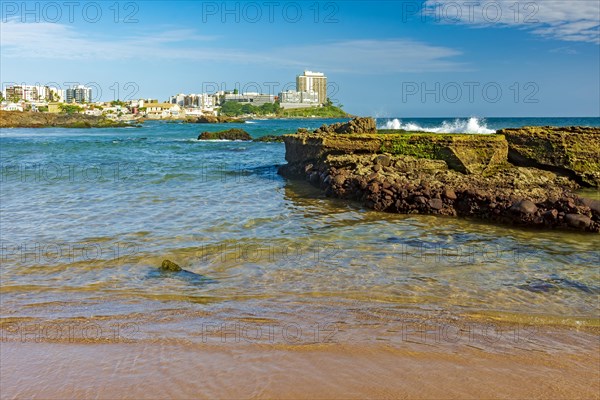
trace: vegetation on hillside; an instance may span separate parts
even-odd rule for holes
[[[222,104],[220,114],[223,115],[233,117],[244,115],[266,116],[289,117],[313,117],[336,118],[342,118],[350,116],[342,109],[343,105],[335,106],[329,98],[327,101],[323,106],[315,107],[292,109],[285,109],[281,108],[279,102],[271,103],[266,103],[260,106],[255,106],[248,103],[243,104],[238,102],[229,101]]]

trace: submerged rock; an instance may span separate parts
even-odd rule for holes
[[[283,143],[283,136],[279,135],[267,135],[257,138],[253,139],[254,142],[272,142]]]
[[[178,264],[177,264],[167,259],[164,259],[162,263],[160,269],[164,271],[178,272],[183,270],[182,269]]]

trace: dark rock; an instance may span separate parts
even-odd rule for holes
[[[594,212],[598,214],[600,214],[600,201],[586,198],[582,198],[581,201],[582,204],[589,208]]]
[[[314,184],[318,184],[320,179],[319,173],[315,171],[311,173],[309,178],[310,182]]]
[[[278,143],[283,143],[283,137],[280,135],[267,135],[252,140],[255,142],[259,142]]]
[[[558,212],[556,209],[551,209],[553,210],[549,210],[544,213],[543,216],[545,220],[548,220],[553,222],[557,220],[558,218],[559,213]]]
[[[198,136],[198,140],[252,140],[251,136],[247,132],[242,129],[233,128],[227,130],[215,132],[203,132]]]
[[[164,259],[162,263],[160,269],[166,271],[177,272],[182,271],[182,268],[177,264],[167,259]]]
[[[434,198],[429,200],[429,205],[432,209],[437,210],[439,210],[443,208],[443,203],[441,199]]]
[[[443,192],[443,196],[449,200],[453,200],[453,201],[457,199],[457,196],[454,190],[450,188],[445,188]]]
[[[565,218],[565,222],[570,226],[574,228],[586,228],[590,226],[592,222],[590,218],[584,215],[578,214],[566,214]]]
[[[532,202],[528,200],[523,200],[514,204],[510,207],[511,211],[516,212],[518,212],[524,214],[532,214],[536,213],[538,209],[536,205]]]
[[[427,198],[423,196],[416,196],[414,199],[414,203],[417,204],[427,204]]]

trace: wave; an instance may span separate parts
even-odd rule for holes
[[[399,119],[388,120],[382,125],[377,127],[379,129],[390,129],[412,131],[423,131],[437,133],[456,133],[479,134],[494,134],[496,130],[488,129],[485,119],[481,119],[474,117],[467,119],[456,119],[453,121],[443,121],[440,126],[432,127],[423,127],[415,123],[404,123]]]

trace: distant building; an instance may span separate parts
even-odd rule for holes
[[[164,103],[145,103],[146,111],[146,116],[150,119],[177,118],[181,115],[181,109],[178,104]]]
[[[92,92],[91,88],[86,87],[82,85],[78,85],[73,88],[66,89],[65,94],[65,99],[67,103],[90,103],[92,99]]]
[[[22,104],[16,103],[7,103],[7,104],[3,106],[2,110],[7,111],[23,111],[23,107]]]
[[[251,104],[255,106],[259,106],[267,103],[271,103],[271,104],[275,102],[275,96],[273,95],[256,93],[252,92],[247,92],[241,94],[229,93],[225,93],[223,97],[223,102],[231,101],[236,102],[247,104]]]
[[[289,90],[279,93],[280,106],[285,109],[314,107],[320,105],[319,100],[318,93],[314,92],[298,91]]]
[[[319,104],[325,104],[327,100],[327,77],[322,73],[305,70],[303,75],[297,76],[296,81],[296,92],[315,92],[318,94],[318,98]]]
[[[21,100],[29,102],[63,101],[64,95],[64,91],[53,87],[37,85],[7,85],[3,91],[3,97],[9,101],[16,102]]]

